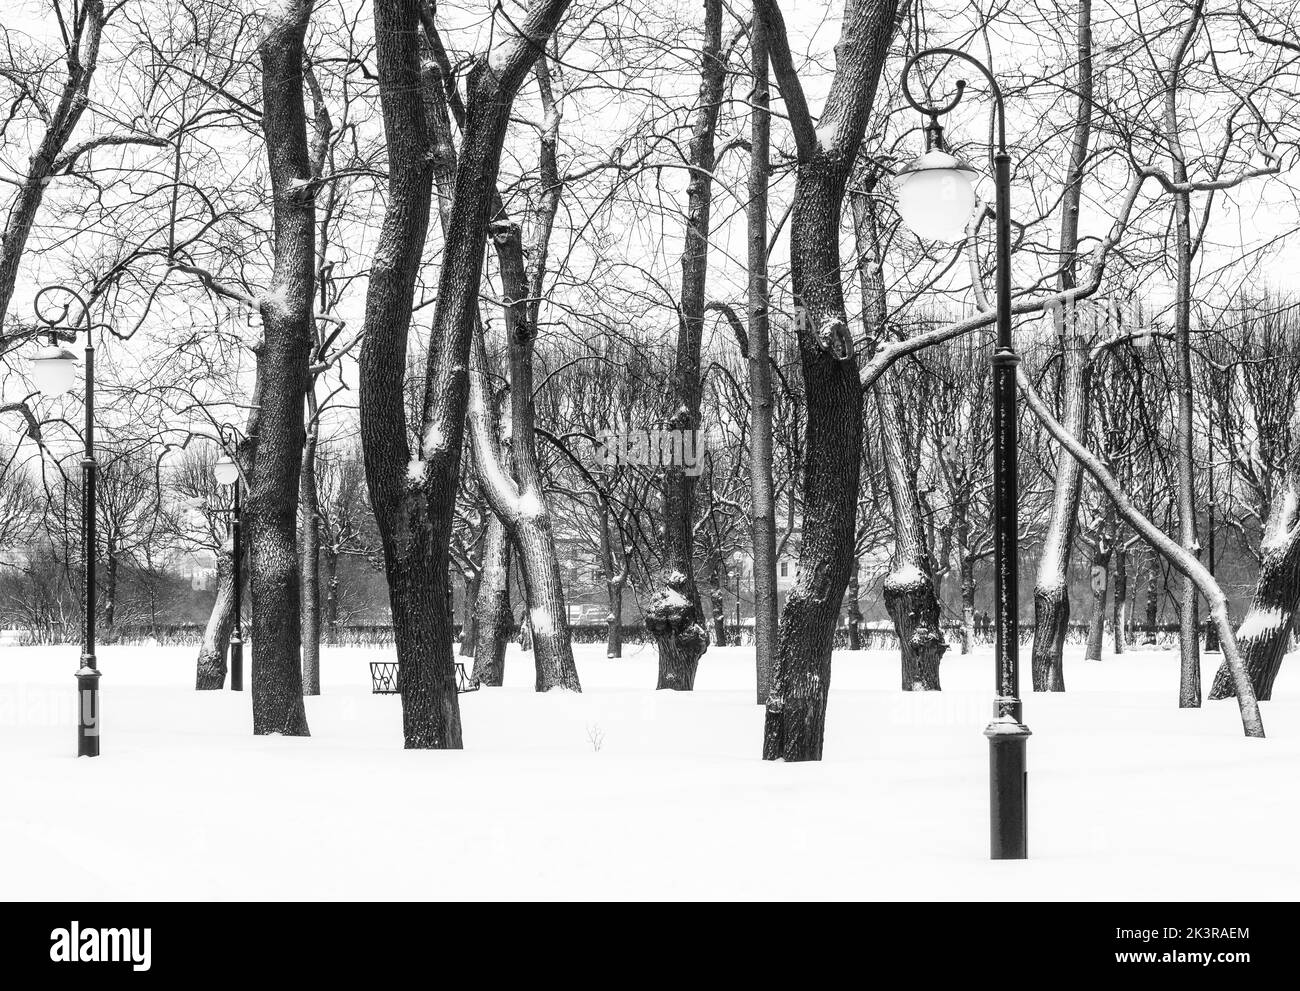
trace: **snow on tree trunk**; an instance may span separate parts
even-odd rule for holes
[[[720,551],[715,551],[711,586],[709,592],[713,630],[713,643],[718,646],[726,646],[728,642],[725,620],[726,616],[724,595],[725,591],[723,586],[724,576]]]
[[[229,554],[219,553],[217,564],[217,588],[215,601],[205,629],[197,659],[196,690],[219,690],[224,687],[227,670],[227,653],[229,641],[234,627],[234,594],[233,567]]]
[[[313,198],[301,191],[310,176],[303,86],[304,38],[312,6],[309,0],[291,0],[275,11],[258,51],[262,70],[262,128],[267,151],[274,206],[274,262],[269,291],[259,301],[264,336],[257,350],[257,371],[247,445],[249,487],[243,513],[250,554],[253,733],[309,736],[302,696],[300,574],[297,543],[298,504],[302,453],[305,445],[304,412],[310,350],[315,337],[313,310],[315,279],[315,212]]]
[[[699,97],[693,119],[687,158],[693,170],[687,184],[686,226],[682,253],[678,329],[670,386],[672,406],[667,429],[692,432],[701,429],[701,349],[705,311],[716,127],[724,91],[725,65],[721,48],[722,0],[705,0],[704,32],[701,46]],[[655,638],[659,656],[657,689],[692,691],[699,659],[708,647],[703,610],[694,575],[694,519],[696,478],[674,463],[663,468],[661,564],[646,612],[646,628]]]
[[[1236,632],[1246,670],[1258,700],[1269,700],[1281,663],[1289,648],[1291,633],[1300,604],[1300,512],[1296,509],[1300,484],[1294,476],[1287,488],[1274,498],[1261,549],[1263,553],[1255,591],[1248,612]],[[1225,662],[1216,674],[1209,697],[1213,699],[1229,698],[1237,693]]]
[[[933,566],[921,522],[921,510],[914,474],[909,468],[910,457],[903,436],[904,411],[897,392],[896,371],[891,369],[881,374],[875,386],[882,454],[894,518],[894,547],[892,568],[883,585],[884,602],[893,622],[899,643],[903,691],[940,690],[939,664],[947,647],[940,623],[940,606],[933,575]]]
[[[1053,486],[1053,498],[1036,577],[1034,596],[1034,630],[1031,657],[1032,690],[1037,691],[1065,691],[1063,656],[1070,615],[1068,576],[1080,500],[1082,473],[1079,464],[1061,449]],[[1069,158],[1061,202],[1059,287],[1066,292],[1077,287],[1080,207],[1094,113],[1091,17],[1091,0],[1079,0],[1076,28],[1076,51],[1073,112]],[[1075,313],[1068,313],[1060,330],[1061,367],[1059,389],[1063,425],[1075,436],[1080,436],[1088,421],[1090,375],[1088,346],[1076,336]]]
[[[1177,510],[1180,542],[1185,551],[1199,552],[1196,529],[1191,323],[1193,247],[1190,194],[1182,189],[1172,192],[1175,289],[1173,324],[1175,338]],[[1194,7],[1165,74],[1163,134],[1168,148],[1173,182],[1182,184],[1188,182],[1188,171],[1182,141],[1182,127],[1178,114],[1182,62],[1201,27],[1202,10],[1199,1]],[[1186,574],[1181,579],[1179,614],[1180,663],[1179,707],[1189,708],[1201,706],[1198,606],[1198,594],[1195,582]]]
[[[1060,446],[1072,454],[1105,492],[1120,517],[1158,553],[1183,575],[1192,579],[1210,604],[1211,619],[1219,629],[1225,658],[1236,689],[1244,734],[1248,737],[1263,738],[1265,734],[1256,698],[1228,618],[1226,598],[1221,588],[1195,556],[1169,537],[1140,512],[1100,460],[1054,418],[1022,368],[1017,370],[1017,385],[1029,408]]]
[[[500,520],[493,514],[489,519],[483,549],[478,591],[475,601],[475,618],[476,636],[473,649],[474,659],[472,678],[476,683],[496,688],[503,684],[505,655],[513,624],[510,593],[511,545]]]
[[[327,642],[334,644],[338,643],[339,595],[338,562],[339,554],[336,547],[327,543],[323,550],[325,579],[324,584],[324,629]]]
[[[1038,566],[1034,595],[1034,633],[1031,661],[1033,691],[1065,691],[1063,666],[1064,644],[1070,617],[1068,575],[1077,522],[1082,480],[1082,473],[1078,464],[1066,451],[1059,451],[1053,490],[1053,500]],[[1074,435],[1079,436],[1086,425],[1089,387],[1088,349],[1071,340],[1065,340],[1062,347],[1060,391],[1063,425]]]
[[[621,582],[608,582],[606,587],[609,606],[609,612],[607,618],[607,658],[622,658],[622,634],[621,623],[623,586]]]
[[[560,568],[548,519],[526,518],[520,521],[515,538],[521,561],[531,563],[521,569],[525,588],[525,597],[530,606],[529,617],[535,668],[535,691],[543,692],[558,688],[574,691],[582,691],[574,662]]]
[[[805,102],[777,0],[760,0],[758,14],[764,18],[773,70],[790,114],[799,163],[790,220],[791,287],[797,311],[796,325],[806,405],[803,476],[804,513],[797,569],[782,615],[764,727],[763,759],[796,761],[821,759],[834,632],[855,554],[857,501],[862,455],[863,387],[847,316],[842,279],[839,230],[845,190],[859,149],[887,53],[898,27],[899,3],[847,4],[837,56],[837,68],[821,118],[827,125],[817,128]]]
[[[883,585],[884,602],[893,622],[900,649],[901,684],[904,691],[940,689],[939,665],[947,646],[941,629],[939,594],[917,483],[917,455],[906,438],[908,406],[901,392],[898,368],[888,368],[877,377],[873,391],[885,478],[894,520],[892,571]],[[867,190],[852,197],[852,211],[859,258],[859,274],[867,339],[880,340],[889,315],[883,280],[883,263],[875,213]]]

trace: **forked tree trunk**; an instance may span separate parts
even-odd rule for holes
[[[567,611],[550,512],[536,453],[533,359],[549,242],[561,189],[557,172],[556,149],[560,117],[543,60],[537,63],[536,75],[545,112],[540,143],[540,187],[529,215],[533,228],[527,252],[524,247],[522,227],[507,216],[499,196],[492,195],[490,232],[500,269],[503,316],[510,366],[510,428],[508,443],[500,443],[488,394],[488,369],[483,327],[475,316],[471,354],[468,428],[474,452],[474,467],[485,497],[514,546],[532,628],[536,691],[581,690],[572,650]],[[437,100],[431,122],[436,132],[450,135],[448,88],[432,91]],[[450,177],[445,167],[434,174],[445,203]],[[443,210],[444,234],[451,214]]]
[[[497,688],[503,684],[506,649],[512,633],[513,617],[510,594],[511,544],[499,519],[493,514],[489,519],[484,544],[479,586],[475,602],[475,619],[476,635],[474,647],[473,681]]]
[[[1258,700],[1269,700],[1282,660],[1289,648],[1291,632],[1300,604],[1300,514],[1297,510],[1297,496],[1300,492],[1300,475],[1274,498],[1262,546],[1263,555],[1255,592],[1249,610],[1236,632],[1246,670]],[[1209,697],[1214,699],[1231,698],[1237,693],[1226,661],[1217,672]]]
[[[684,432],[700,430],[701,391],[701,346],[705,310],[716,127],[724,86],[724,65],[721,48],[722,0],[705,0],[704,36],[700,56],[700,85],[688,153],[691,171],[687,186],[687,220],[681,264],[682,273],[675,357],[671,380],[671,411],[667,428]],[[702,607],[694,575],[694,534],[695,478],[677,463],[664,466],[661,549],[662,566],[645,612],[646,629],[655,637],[658,653],[657,689],[692,691],[699,659],[708,647]]]
[[[64,151],[87,107],[91,106],[89,90],[95,71],[106,16],[102,0],[87,0],[81,5],[80,15],[65,34],[67,75],[56,102],[51,105],[40,104],[46,126],[40,142],[27,162],[27,173],[16,184],[16,192],[9,204],[4,226],[0,231],[0,325],[8,329],[7,315],[13,296],[23,255],[41,205],[55,174],[70,171],[79,156],[75,154],[69,159]],[[143,143],[166,144],[165,139],[157,138]]]
[[[274,204],[274,265],[269,292],[259,300],[264,334],[257,353],[257,372],[247,447],[249,487],[243,513],[250,551],[250,595],[252,607],[252,697],[255,734],[308,735],[301,671],[300,578],[297,551],[298,500],[302,453],[305,445],[304,410],[310,349],[315,338],[313,322],[316,230],[303,89],[304,38],[312,6],[310,0],[290,0],[275,10],[258,51],[262,68],[262,128],[267,149]]]
[[[227,553],[219,553],[217,563],[217,587],[215,601],[205,629],[197,659],[196,690],[219,690],[224,687],[227,670],[227,653],[229,641],[234,627],[234,590],[232,561]]]
[[[445,601],[449,551],[468,396],[467,366],[482,280],[483,250],[501,154],[514,97],[567,6],[567,0],[536,0],[523,18],[497,28],[498,42],[491,56],[476,57],[466,79],[467,104],[440,269],[425,382],[420,448],[413,459],[406,435],[403,376],[414,289],[427,229],[434,165],[449,161],[456,152],[441,141],[433,145],[423,106],[412,95],[422,92],[419,0],[375,0],[375,16],[381,99],[389,157],[389,199],[367,293],[366,322],[360,362],[362,433],[368,481],[384,548],[398,652],[406,747],[460,748],[462,740],[452,644],[452,621]]]
[[[834,630],[855,554],[857,496],[862,452],[862,384],[848,324],[842,283],[839,229],[844,195],[875,96],[876,87],[900,18],[898,0],[846,1],[835,75],[818,126],[814,126],[794,63],[779,6],[774,0],[758,0],[768,40],[770,61],[791,118],[798,158],[790,237],[792,291],[798,312],[797,332],[806,402],[803,524],[797,572],[783,612],[764,726],[763,759],[799,761],[821,759]]]

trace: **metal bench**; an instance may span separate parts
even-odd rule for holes
[[[372,682],[372,694],[399,694],[398,682],[399,663],[394,661],[371,661],[370,665]],[[463,663],[455,662],[457,694],[480,690],[481,686],[470,679]]]

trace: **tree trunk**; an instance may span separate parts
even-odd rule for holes
[[[1179,573],[1193,579],[1210,605],[1210,615],[1219,629],[1226,662],[1229,666],[1237,693],[1244,734],[1248,737],[1263,738],[1265,734],[1256,698],[1228,617],[1226,597],[1222,589],[1194,555],[1174,541],[1140,512],[1099,458],[1057,422],[1037,393],[1023,369],[1017,369],[1017,385],[1029,409],[1056,441],[1076,457],[1110,499],[1116,513]]]
[[[319,553],[320,543],[320,521],[315,467],[318,427],[314,422],[308,433],[302,456],[302,470],[300,486],[300,505],[301,537],[300,552],[302,580],[302,675],[304,695],[315,696],[320,694],[320,670],[321,610]]]
[[[862,649],[861,627],[863,619],[859,603],[860,592],[859,585],[859,561],[855,557],[848,584],[848,597],[849,601],[848,624],[849,649],[856,651]]]
[[[904,691],[940,690],[939,664],[947,647],[940,625],[940,607],[933,576],[934,569],[921,524],[921,512],[913,473],[908,468],[909,458],[902,435],[903,409],[896,388],[896,370],[890,369],[881,374],[875,385],[875,396],[880,428],[881,449],[894,517],[895,542],[891,571],[883,585],[884,602],[893,622],[899,642],[901,659],[901,683]]]
[[[339,598],[338,561],[339,555],[337,547],[328,543],[323,547],[323,556],[325,573],[324,590],[324,631],[327,643],[338,644]]]
[[[105,581],[104,586],[104,624],[110,637],[116,616],[116,607],[119,571],[118,550],[116,541],[111,535],[106,543]]]
[[[894,624],[900,648],[902,690],[940,690],[939,666],[947,645],[941,629],[938,589],[916,481],[915,458],[905,439],[906,407],[898,387],[898,369],[890,368],[878,375],[873,391],[880,435],[880,449],[894,521],[894,545],[890,573],[883,585],[884,602]],[[852,208],[858,250],[860,285],[863,301],[863,320],[868,341],[879,341],[883,336],[888,313],[884,284],[883,261],[870,189],[853,197]]]
[[[1031,664],[1033,691],[1064,691],[1063,652],[1070,616],[1068,577],[1077,521],[1082,479],[1080,467],[1066,451],[1060,449],[1054,485],[1053,501],[1038,567],[1034,596],[1035,622]],[[1061,383],[1062,423],[1076,437],[1084,430],[1087,420],[1089,377],[1087,348],[1079,346],[1077,341],[1062,340]]]
[[[1145,612],[1147,629],[1144,641],[1144,645],[1153,645],[1157,644],[1156,629],[1158,614],[1158,594],[1156,583],[1159,573],[1156,563],[1152,560],[1148,573],[1148,580]]]
[[[757,702],[764,705],[769,695],[773,652],[777,636],[778,609],[775,502],[773,476],[773,396],[770,363],[770,292],[768,276],[768,188],[770,168],[770,95],[766,30],[762,17],[754,16],[751,28],[751,56],[753,83],[751,119],[751,149],[747,212],[748,336],[747,362],[751,409],[751,538],[752,542]],[[858,636],[857,627],[850,625],[850,639]]]
[[[704,36],[700,56],[700,85],[688,154],[691,170],[687,188],[687,218],[681,266],[682,274],[675,359],[670,384],[671,414],[665,428],[685,432],[701,429],[701,346],[705,309],[716,126],[724,89],[725,66],[721,48],[722,0],[705,0]],[[655,637],[658,653],[658,689],[692,691],[699,659],[708,647],[702,607],[694,575],[694,532],[695,478],[677,463],[664,466],[661,549],[662,567],[646,610],[646,629]]]
[[[623,582],[607,582],[606,586],[609,608],[607,638],[607,658],[622,658],[622,631],[621,626]]]
[[[1297,509],[1297,496],[1300,492],[1300,473],[1274,499],[1261,548],[1263,552],[1256,588],[1249,610],[1236,632],[1248,676],[1258,699],[1269,700],[1283,658],[1289,650],[1291,632],[1300,604],[1300,513]],[[1234,697],[1236,692],[1231,673],[1226,662],[1218,670],[1210,692],[1210,699]]]
[[[264,337],[257,351],[257,371],[247,450],[249,487],[243,513],[250,551],[250,597],[252,601],[252,697],[255,734],[309,735],[302,697],[300,603],[300,579],[297,554],[297,515],[302,452],[305,444],[304,411],[310,348],[314,339],[313,314],[315,274],[315,213],[311,190],[303,86],[304,37],[312,6],[310,0],[293,0],[278,8],[258,49],[262,68],[262,121],[274,201],[274,263],[270,289],[259,301]]]
[[[1034,598],[1035,621],[1031,662],[1033,691],[1064,691],[1063,655],[1070,614],[1068,575],[1076,527],[1082,476],[1079,465],[1063,449],[1059,454],[1050,515],[1036,579]],[[1093,79],[1091,25],[1091,0],[1079,0],[1076,29],[1077,89],[1068,171],[1062,195],[1060,285],[1063,291],[1077,287],[1078,233],[1083,181],[1091,133]],[[1064,314],[1061,335],[1060,399],[1063,425],[1077,437],[1088,422],[1089,388],[1089,349],[1078,340],[1075,316],[1072,310]]]
[[[1104,636],[1106,595],[1108,582],[1108,571],[1112,554],[1112,546],[1103,533],[1091,557],[1092,599],[1085,656],[1085,661],[1101,661]]]
[[[503,317],[510,362],[510,425],[508,445],[501,445],[488,389],[487,356],[482,323],[473,313],[469,384],[468,421],[475,470],[484,494],[515,548],[532,629],[536,691],[581,690],[574,660],[552,519],[537,458],[533,374],[533,360],[549,241],[561,189],[555,157],[560,108],[555,106],[544,62],[537,62],[537,80],[546,114],[542,129],[540,174],[542,187],[530,215],[534,226],[528,250],[524,248],[522,227],[509,218],[494,188],[491,194],[491,235],[500,269]],[[446,101],[439,101],[433,123],[436,131],[451,135]],[[449,177],[444,169],[435,173],[442,193]],[[444,235],[451,236],[450,215],[444,212]],[[438,95],[449,96],[451,91],[439,90]]]
[[[466,573],[464,596],[462,606],[460,641],[458,651],[458,656],[470,658],[474,656],[477,639],[476,619],[476,605],[481,584],[481,570]]]
[[[217,587],[215,601],[201,643],[197,660],[196,681],[196,690],[219,690],[224,687],[227,670],[227,653],[229,640],[234,628],[234,596],[233,567],[229,554],[219,553],[217,561]]]
[[[366,295],[364,335],[359,353],[359,400],[362,444],[368,487],[384,554],[402,701],[404,745],[408,748],[460,749],[463,743],[445,595],[447,544],[438,538],[451,536],[449,522],[433,508],[429,469],[418,455],[413,459],[407,436],[403,383],[414,288],[430,218],[434,157],[448,150],[431,144],[423,106],[412,95],[422,91],[419,0],[376,0],[374,7],[377,67],[388,157],[388,199]],[[430,448],[439,443],[441,459],[457,469],[460,439],[438,435],[429,436]],[[430,344],[430,361],[446,361],[447,335],[435,332]],[[479,228],[461,232],[471,238],[480,257],[483,209],[474,214]],[[463,389],[459,406],[452,395],[449,421],[463,421]],[[439,285],[447,283],[451,265],[465,261],[448,253]]]
[[[377,57],[389,158],[389,201],[367,293],[366,336],[361,349],[362,433],[368,480],[384,547],[401,672],[400,682],[407,748],[460,748],[462,741],[452,644],[452,618],[446,604],[447,571],[468,397],[468,367],[478,298],[482,288],[483,252],[502,149],[515,95],[567,6],[567,0],[536,0],[522,20],[498,28],[502,36],[491,54],[475,58],[466,79],[467,104],[459,157],[444,139],[431,144],[425,109],[412,95],[422,91],[418,0],[375,0]],[[447,217],[425,379],[422,424],[417,455],[412,457],[406,434],[402,381],[415,283],[428,224],[433,171],[456,158],[452,203]],[[440,86],[439,69],[430,63],[430,80]]]
[[[96,69],[103,27],[106,20],[102,0],[86,0],[81,7],[81,16],[72,25],[65,56],[68,73],[51,113],[45,114],[46,128],[39,145],[29,159],[27,173],[17,185],[17,191],[9,207],[4,227],[0,232],[0,325],[8,329],[9,323],[6,319],[15,288],[21,261],[40,206],[56,172],[75,163],[75,155],[71,162],[63,159],[63,153],[86,107],[90,106],[89,88]],[[164,144],[162,138],[150,143]]]
[[[775,0],[759,0],[768,40],[770,60],[793,122],[798,158],[790,232],[791,272],[806,408],[803,478],[804,517],[797,572],[783,612],[764,726],[763,759],[810,760],[821,759],[834,630],[855,554],[857,499],[862,447],[862,385],[848,325],[842,284],[839,232],[844,192],[860,146],[877,85],[898,21],[898,0],[846,2],[834,77],[819,126],[814,126],[793,61],[780,9]]]
[[[478,593],[475,606],[475,629],[473,679],[476,683],[498,688],[503,684],[505,656],[513,625],[510,590],[511,544],[499,519],[493,514],[489,519],[484,543]]]
[[[963,539],[963,549],[959,559],[962,605],[962,654],[969,654],[973,652],[975,639],[975,600],[976,586],[974,576],[974,558],[964,551],[966,544]]]
[[[1195,553],[1198,549],[1196,533],[1193,448],[1193,390],[1190,330],[1192,279],[1192,240],[1190,224],[1190,193],[1175,191],[1173,195],[1176,291],[1174,316],[1177,426],[1176,434],[1177,502],[1180,543],[1185,550]],[[1180,666],[1179,707],[1200,707],[1201,697],[1197,588],[1191,578],[1184,574],[1181,581],[1179,612]],[[1181,139],[1177,107],[1182,63],[1200,26],[1203,2],[1196,0],[1189,22],[1173,55],[1164,96],[1164,125],[1174,183],[1187,183],[1188,175]]]
[[[729,643],[725,625],[725,594],[723,572],[723,565],[720,552],[715,551],[711,577],[712,581],[709,592],[713,630],[713,641],[716,646],[725,646]]]
[[[1113,594],[1113,647],[1115,655],[1120,655],[1125,652],[1127,644],[1127,625],[1128,587],[1127,564],[1128,553],[1126,545],[1121,543],[1115,550]]]

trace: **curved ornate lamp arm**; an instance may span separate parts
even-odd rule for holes
[[[983,76],[987,82],[994,100],[997,120],[998,152],[1006,152],[1005,111],[1003,95],[994,75],[982,62],[965,52],[953,48],[937,47],[922,50],[912,55],[905,64],[902,73],[902,84],[904,97],[913,108],[934,120],[954,109],[962,99],[966,84],[965,80],[957,80],[956,95],[946,104],[929,106],[921,103],[912,95],[908,82],[908,78],[912,68],[921,59],[938,55],[947,56],[961,60],[975,67]]]
[[[38,291],[33,302],[33,306],[37,320],[48,328],[52,342],[57,342],[59,330],[65,329],[74,336],[80,330],[89,330],[89,305],[83,296],[75,290],[65,285],[57,284],[44,287]],[[61,303],[50,299],[51,295],[57,293],[69,298]],[[74,303],[80,308],[75,320],[68,320]]]
[[[237,426],[229,422],[223,422],[218,425],[219,435],[223,448],[228,446],[233,453],[236,451],[239,443],[246,439],[245,436]]]

